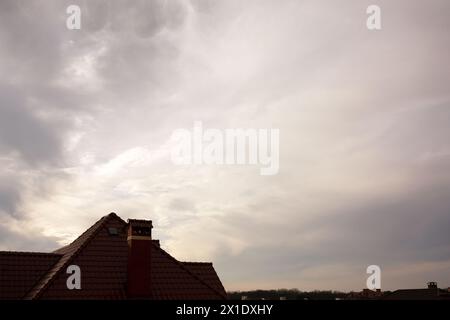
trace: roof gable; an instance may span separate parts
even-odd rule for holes
[[[183,299],[187,300],[204,299],[226,299],[226,295],[225,291],[213,286],[191,271],[185,264],[180,262],[173,257],[154,243],[153,246],[151,268],[152,266],[152,287],[154,299]]]
[[[70,244],[52,253],[29,253],[2,253],[0,266],[9,265],[17,270],[16,274],[4,273],[6,279],[10,279],[10,283],[6,287],[12,299],[126,299],[127,270],[128,264],[127,223],[113,213],[100,219],[92,226]],[[211,263],[200,263],[180,262],[159,247],[159,240],[153,240],[151,258],[151,285],[153,299],[226,299],[226,293]],[[68,290],[66,283],[68,276],[66,272],[68,266],[73,264],[81,267],[82,271],[81,277],[82,290]],[[10,288],[25,277],[23,269],[32,269],[26,285],[22,286],[20,292],[16,292]],[[119,232],[112,234],[107,231],[112,226]],[[8,256],[15,257],[10,259],[3,258]]]
[[[222,293],[226,295],[225,290],[214,268],[212,263],[208,262],[182,262],[183,265],[192,273],[201,279],[211,287],[217,291]]]
[[[114,220],[126,226],[125,222],[115,214],[112,213],[103,217],[70,244],[54,252],[54,253],[63,254],[61,258],[53,267],[36,285],[26,296],[27,299],[34,299],[38,298],[44,294],[49,286],[57,279],[60,280],[56,287],[61,287],[61,281],[63,277],[66,278],[65,270],[75,259],[78,255],[103,228],[108,223]],[[67,291],[65,288],[63,292]]]

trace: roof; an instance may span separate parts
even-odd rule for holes
[[[221,292],[225,291],[225,290],[218,276],[213,267],[213,264],[208,262],[182,262],[185,267],[191,272],[200,278],[204,281],[210,286]]]
[[[127,223],[115,214],[111,213],[98,221],[70,244],[51,253],[26,253],[0,252],[0,265],[2,269],[0,281],[0,299],[126,299],[126,291],[128,256],[128,248],[126,232]],[[211,263],[192,263],[180,262],[159,247],[159,240],[152,241],[151,280],[152,295],[153,299],[226,299],[226,293]],[[66,284],[67,276],[66,272],[67,267],[72,264],[79,265],[82,269],[82,290],[67,290]],[[109,234],[108,229],[114,227],[119,231],[117,235]]]
[[[429,300],[450,299],[449,292],[444,290],[435,288],[426,288],[424,289],[402,289],[394,291],[386,295],[381,299],[385,300]]]
[[[61,255],[49,253],[14,252],[0,252],[0,298],[5,299],[12,299],[24,297],[30,288],[49,271],[52,266],[61,258]]]
[[[204,274],[202,278],[197,274],[193,272],[185,265],[174,258],[154,243],[153,246],[151,267],[152,269],[152,286],[154,298],[159,300],[170,299],[196,300],[199,299],[226,299],[226,293],[222,285],[220,290],[215,284],[209,282],[216,274],[213,268],[206,271],[209,274]]]

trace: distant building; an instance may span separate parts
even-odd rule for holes
[[[368,289],[363,289],[362,291],[358,292],[351,292],[347,295],[346,299],[349,300],[370,300],[379,299],[383,296],[383,292],[379,289],[376,290],[376,291]]]
[[[427,288],[419,289],[403,289],[392,291],[386,291],[384,292],[379,289],[375,291],[367,289],[364,289],[360,292],[352,292],[347,295],[346,299],[349,300],[450,300],[450,290],[439,289],[436,282],[428,282]]]
[[[427,288],[419,289],[406,289],[396,290],[387,294],[382,297],[383,300],[450,300],[450,290],[439,289],[436,282],[428,282]]]

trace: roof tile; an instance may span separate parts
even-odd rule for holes
[[[126,291],[128,256],[128,246],[126,238],[126,222],[113,213],[102,218],[70,244],[51,253],[26,253],[0,252],[0,288],[0,299],[126,299]],[[152,299],[226,299],[225,290],[211,263],[202,263],[180,262],[159,247],[159,240],[153,240],[151,262]],[[66,286],[67,275],[65,271],[69,264],[77,264],[82,270],[82,290],[68,290]],[[108,230],[111,226],[119,230],[118,235],[110,235]]]

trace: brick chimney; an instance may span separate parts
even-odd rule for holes
[[[428,282],[427,285],[428,289],[437,289],[437,283],[435,282]]]
[[[151,237],[152,221],[148,220],[144,220],[128,219],[128,229],[127,240],[129,249],[128,264],[128,277],[127,290],[128,298],[135,299],[147,299],[151,298],[151,255],[152,241]]]

